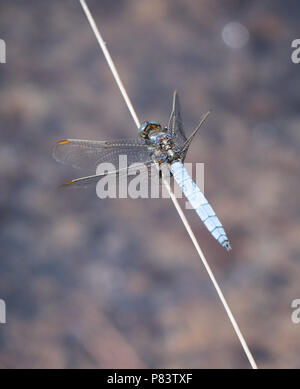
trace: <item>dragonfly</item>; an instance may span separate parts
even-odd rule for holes
[[[140,163],[148,168],[149,174],[154,163],[159,171],[163,165],[167,165],[171,174],[202,221],[211,234],[228,252],[232,249],[224,229],[214,210],[189,174],[183,164],[192,141],[209,114],[209,112],[202,116],[200,121],[196,128],[188,138],[184,130],[178,94],[176,90],[173,95],[173,103],[172,110],[167,127],[162,127],[158,121],[146,121],[141,124],[136,138],[107,141],[100,141],[73,139],[67,139],[57,142],[53,151],[53,156],[57,161],[71,165],[77,168],[96,168],[101,163],[106,162],[113,163],[116,168],[112,171],[105,174],[125,174],[128,169],[119,169],[119,155],[126,155],[128,165]],[[103,177],[103,173],[74,179],[63,184],[64,187],[86,186],[90,184],[95,184]]]

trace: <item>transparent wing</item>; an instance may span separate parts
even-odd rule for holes
[[[171,114],[169,119],[168,126],[168,127],[170,134],[176,143],[180,146],[184,144],[187,139],[186,135],[184,131],[183,124],[181,117],[180,110],[180,104],[178,95],[177,91],[174,91],[173,98],[173,106]]]
[[[125,139],[109,141],[97,141],[73,139],[62,140],[55,145],[53,151],[53,157],[58,161],[67,164],[69,164],[76,168],[97,170],[96,169],[98,165],[103,162],[113,163],[115,167],[115,170],[119,170],[119,155],[127,155],[127,165],[138,162],[146,162],[150,159],[150,155],[143,139],[136,138],[134,139]]]
[[[210,111],[209,110],[206,114],[202,115],[200,121],[198,125],[191,135],[189,137],[182,147],[181,155],[182,157],[181,161],[183,162],[185,159],[189,148],[195,136],[210,113]]]
[[[129,180],[133,177],[136,170],[141,169],[138,173],[141,180],[147,179],[151,179],[151,185],[161,185],[160,175],[156,168],[153,160],[147,162],[139,164],[137,162],[134,166],[134,168],[129,166],[125,168],[121,169],[117,171],[115,170],[107,172],[102,174],[98,174],[74,179],[65,183],[60,186],[63,187],[87,187],[91,185],[96,185],[99,180],[105,176],[110,175],[116,175],[116,183],[118,184],[121,178],[129,178]]]

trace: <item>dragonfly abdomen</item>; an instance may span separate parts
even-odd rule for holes
[[[231,248],[230,244],[224,229],[220,221],[216,215],[213,209],[205,197],[196,184],[192,179],[182,163],[178,161],[171,164],[170,169],[176,181],[181,188],[183,192],[207,228],[216,240],[225,248],[229,251]]]

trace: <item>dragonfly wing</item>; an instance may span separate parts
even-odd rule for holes
[[[159,176],[157,178],[155,174],[159,174],[152,159],[143,163],[137,163],[131,166],[118,170],[114,170],[106,172],[99,174],[74,179],[65,183],[60,186],[63,187],[86,187],[97,184],[98,181],[105,176],[110,175],[116,175],[116,184],[118,184],[121,178],[129,177],[129,180],[134,177],[135,174],[139,174],[141,180],[147,179],[148,180],[152,178],[151,185],[156,185],[161,183]]]
[[[174,91],[173,98],[173,105],[171,114],[169,119],[168,126],[168,127],[170,134],[174,140],[178,145],[183,145],[187,139],[187,138],[184,131],[183,124],[180,111],[180,104],[178,95],[177,91]]]
[[[53,157],[60,162],[71,165],[76,168],[97,170],[96,169],[98,165],[103,162],[113,163],[115,167],[115,170],[119,170],[119,155],[127,155],[127,165],[138,162],[144,162],[150,159],[149,151],[143,139],[136,138],[134,139],[125,139],[110,141],[95,141],[89,140],[69,139],[60,141],[54,146]]]
[[[183,162],[185,159],[189,148],[192,142],[194,137],[197,133],[206,119],[210,113],[210,111],[206,112],[208,113],[202,115],[199,123],[195,130],[192,133],[184,144],[181,151],[181,161]]]

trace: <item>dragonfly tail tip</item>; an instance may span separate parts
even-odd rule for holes
[[[226,241],[222,244],[225,249],[226,247],[227,252],[231,251],[232,249],[231,245],[230,245],[229,241]]]

